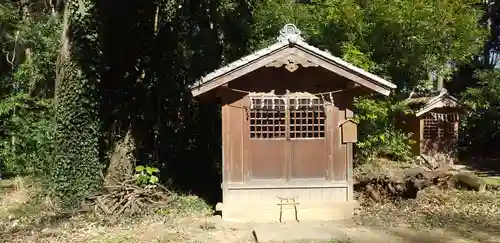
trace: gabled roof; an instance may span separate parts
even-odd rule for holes
[[[465,106],[459,102],[456,98],[449,94],[446,89],[441,89],[439,94],[435,96],[409,97],[406,101],[408,105],[412,108],[416,110],[415,116],[419,117],[436,108],[447,107],[455,107],[462,108]]]
[[[227,83],[243,75],[251,72],[270,63],[283,56],[293,53],[302,56],[306,56],[305,58],[317,59],[322,61],[319,65],[351,80],[360,85],[385,95],[389,95],[391,89],[395,89],[396,85],[376,75],[366,71],[328,53],[306,43],[300,35],[300,31],[292,24],[287,24],[282,29],[276,43],[237,60],[202,77],[198,80],[190,88],[194,97]]]

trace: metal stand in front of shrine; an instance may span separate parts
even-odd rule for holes
[[[277,198],[281,201],[277,204],[280,206],[280,211],[279,222],[282,223],[283,221],[282,216],[283,218],[283,206],[286,205],[293,205],[294,209],[294,213],[295,219],[297,222],[300,222],[298,218],[298,212],[297,205],[301,203],[298,202],[298,197],[293,197],[287,198],[279,197]]]

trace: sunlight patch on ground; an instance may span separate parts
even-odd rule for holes
[[[29,190],[25,187],[25,183],[22,178],[16,178],[8,180],[0,180],[0,221],[6,219],[10,216],[12,211],[29,201],[30,195]]]
[[[496,176],[487,176],[485,177],[481,177],[487,184],[491,185],[500,186],[500,177]]]

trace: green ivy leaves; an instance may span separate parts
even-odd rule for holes
[[[60,200],[61,206],[66,207],[72,207],[77,206],[80,201],[87,196],[97,191],[101,188],[102,180],[101,176],[103,165],[99,158],[100,119],[98,105],[99,98],[95,95],[98,88],[97,84],[90,78],[83,73],[80,66],[73,61],[68,60],[63,64],[64,74],[58,93],[56,109],[55,154],[55,158],[51,173],[51,179],[50,183],[54,196]]]

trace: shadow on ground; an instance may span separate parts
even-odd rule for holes
[[[479,175],[484,176],[500,176],[500,158],[471,158],[469,159],[461,160],[459,164],[464,165],[468,168],[466,169],[472,170],[478,173]]]

